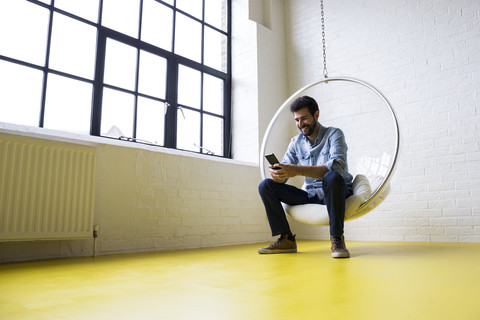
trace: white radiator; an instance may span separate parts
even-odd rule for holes
[[[0,133],[0,241],[64,239],[83,238],[91,238],[93,234],[94,188],[96,157],[96,148],[89,146]]]

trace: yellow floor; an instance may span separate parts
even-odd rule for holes
[[[6,264],[0,265],[0,320],[28,319],[139,319],[366,319],[480,319],[480,244],[388,242],[347,242],[352,255],[351,259],[336,260],[330,257],[328,241],[298,241],[299,254],[259,255],[256,251],[261,244],[166,252],[80,258]]]

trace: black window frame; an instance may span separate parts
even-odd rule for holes
[[[179,65],[181,65],[197,70],[202,74],[206,74],[223,80],[224,85],[223,96],[223,113],[219,115],[207,111],[202,108],[194,110],[200,113],[200,144],[198,153],[213,155],[203,147],[203,114],[212,115],[223,119],[223,153],[220,157],[231,158],[231,23],[231,0],[226,0],[227,30],[225,31],[207,23],[204,18],[200,19],[176,7],[176,1],[174,0],[172,5],[160,0],[154,0],[173,10],[172,43],[172,50],[169,51],[140,40],[142,22],[143,0],[139,0],[140,13],[138,37],[135,38],[102,25],[103,0],[99,0],[98,22],[93,22],[58,8],[54,4],[55,0],[51,0],[49,4],[36,0],[26,0],[29,2],[43,7],[49,10],[49,20],[45,62],[43,66],[37,65],[10,57],[0,55],[0,59],[42,71],[43,77],[39,123],[39,127],[44,128],[44,120],[48,78],[49,73],[93,84],[93,90],[90,127],[90,135],[101,136],[101,124],[103,89],[110,88],[135,95],[135,102],[134,106],[135,112],[133,127],[133,137],[129,137],[128,141],[143,142],[136,140],[136,127],[137,103],[138,97],[144,97],[169,104],[165,117],[165,124],[164,143],[161,147],[177,149],[177,108],[189,109],[189,106],[181,105],[177,102],[178,76]],[[139,60],[137,56],[137,70],[136,89],[133,91],[108,85],[103,82],[107,39],[112,39],[136,48],[138,53],[143,50],[165,58],[167,62],[167,71],[166,94],[165,99],[156,98],[138,92],[138,66]],[[54,12],[64,15],[94,27],[97,29],[97,40],[95,66],[95,71],[93,80],[49,68],[52,26]],[[175,27],[177,12],[200,23],[202,27],[201,52],[201,62],[197,62],[176,54],[174,46],[175,42]],[[204,31],[206,26],[226,36],[226,72],[220,71],[203,64],[204,56]],[[205,0],[202,0],[202,17],[205,17]],[[201,104],[203,104],[203,90],[201,91]],[[203,89],[203,76],[202,77],[201,88]]]

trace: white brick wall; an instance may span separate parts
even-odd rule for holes
[[[240,160],[252,162],[258,162],[258,142],[260,138],[258,115],[259,110],[258,95],[257,38],[257,31],[256,24],[248,19],[249,15],[249,2],[245,0],[233,0],[232,5],[232,76],[232,131],[233,157]]]
[[[233,15],[232,72],[233,154],[234,159],[258,163],[260,145],[269,122],[277,109],[287,97],[287,78],[284,29],[284,8],[283,1],[274,0],[233,0]]]
[[[257,189],[260,176],[257,166],[232,160],[219,159],[182,152],[163,152],[154,147],[130,148],[125,142],[116,142],[119,146],[98,143],[95,206],[95,222],[100,228],[97,241],[97,254],[167,250],[266,241],[270,234]],[[92,255],[93,239],[85,240],[0,243],[0,263],[4,262],[72,256]]]
[[[475,0],[455,1],[370,1],[325,1],[328,74],[356,77],[372,83],[388,97],[397,112],[401,129],[401,153],[390,196],[379,208],[361,219],[346,224],[346,236],[351,240],[480,241],[480,170],[480,2]],[[288,49],[289,91],[293,92],[302,86],[322,78],[321,34],[319,0],[293,1],[286,0]],[[326,228],[313,228],[294,225],[304,237],[325,238],[329,235]]]
[[[258,178],[258,169],[254,166],[162,153],[145,150],[138,150],[131,156],[121,156],[125,151],[119,147],[104,146],[99,151],[99,166],[104,169],[103,175],[98,178],[98,196],[101,200],[96,211],[99,218],[99,224],[104,232],[100,232],[99,253],[105,253],[174,249],[231,244],[246,242],[260,241],[268,237],[268,231],[256,190]],[[110,229],[111,221],[121,222]],[[111,185],[122,185],[116,190],[111,190]],[[110,199],[118,205],[109,203],[106,199]],[[108,235],[112,228],[113,238]],[[124,182],[133,181],[130,186]],[[114,193],[121,196],[118,200]],[[119,174],[120,169],[126,173]]]

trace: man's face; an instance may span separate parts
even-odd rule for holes
[[[298,128],[302,133],[303,135],[308,137],[312,135],[314,132],[317,125],[317,124],[319,113],[317,110],[313,116],[309,111],[308,108],[303,108],[293,113],[296,124]]]

